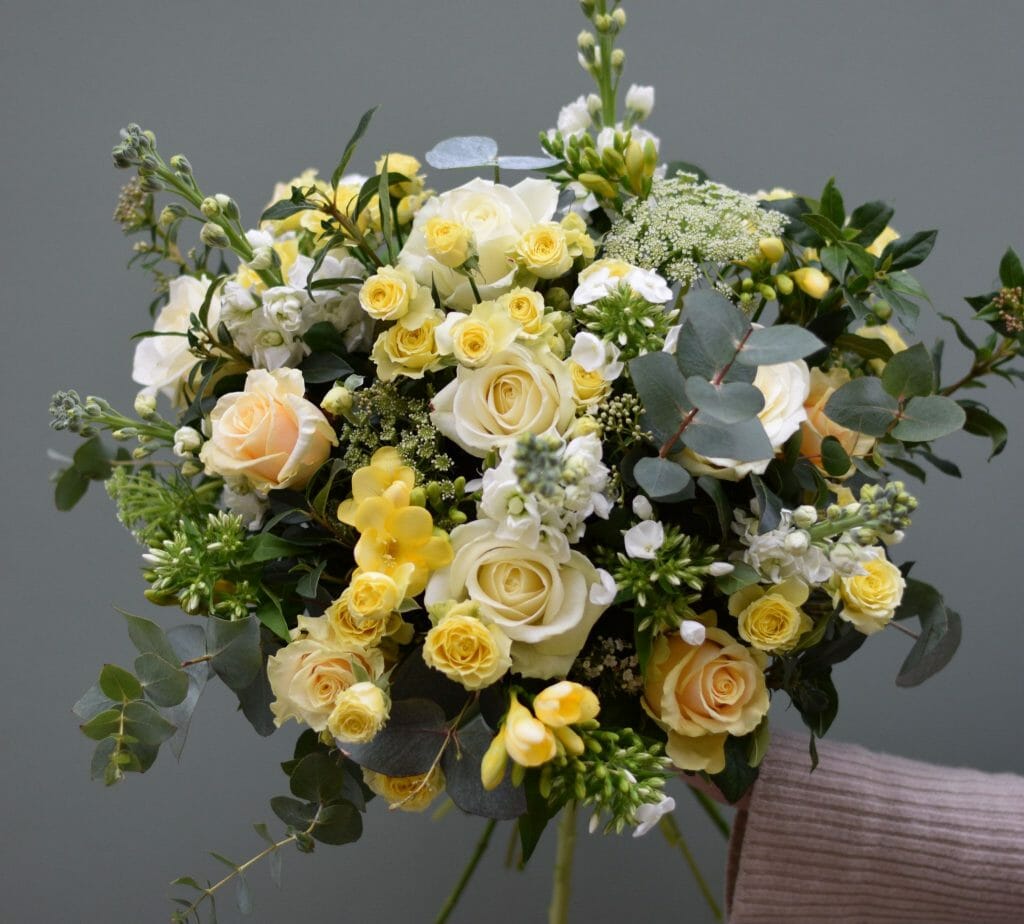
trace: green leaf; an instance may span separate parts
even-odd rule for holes
[[[437,704],[425,699],[409,699],[393,702],[388,724],[367,744],[345,744],[344,749],[348,756],[362,767],[392,776],[408,776],[428,772],[446,742],[447,728],[444,712]]]
[[[800,217],[804,224],[818,234],[824,239],[828,241],[838,242],[844,240],[841,228],[825,216],[812,213],[805,213]]]
[[[80,726],[81,731],[88,737],[97,741],[119,733],[121,721],[121,707],[105,710],[95,715],[87,722]]]
[[[392,210],[387,159],[385,154],[385,160],[378,179],[378,194],[380,206],[381,226],[381,231],[388,254],[388,263],[393,264],[396,258],[395,245],[392,234]]]
[[[893,271],[911,268],[920,264],[927,258],[934,246],[938,232],[934,230],[929,230],[916,233],[906,240],[898,239],[889,244],[883,254],[883,260],[887,257],[893,258],[888,271]]]
[[[748,737],[748,753],[747,757],[749,765],[753,768],[758,768],[767,754],[770,741],[770,728],[768,718],[764,717],[753,732]]]
[[[303,375],[304,381],[309,384],[320,384],[337,380],[352,374],[353,370],[350,364],[336,353],[324,352],[312,352],[300,363],[299,368]]]
[[[496,162],[499,147],[492,138],[480,136],[458,136],[441,141],[425,154],[425,158],[429,165],[438,169],[450,169],[468,167],[490,166]]]
[[[732,506],[720,480],[707,475],[697,478],[697,484],[713,502],[719,527],[723,541],[729,536],[733,516],[732,511]]]
[[[189,688],[189,675],[175,663],[171,663],[156,654],[150,652],[140,655],[135,662],[135,668],[147,697],[158,706],[169,707],[178,705],[185,699]]]
[[[742,462],[758,461],[773,458],[774,450],[761,422],[756,418],[725,426],[709,418],[703,418],[698,414],[682,436],[683,443],[695,453],[713,459],[730,459]]]
[[[681,319],[692,327],[694,334],[707,355],[719,369],[730,363],[750,329],[750,323],[744,312],[721,294],[710,290],[698,290],[685,296]],[[680,343],[686,342],[681,336]],[[713,375],[705,375],[708,380]]]
[[[895,288],[887,283],[879,281],[875,286],[877,295],[885,301],[893,310],[895,317],[909,329],[913,330],[920,313],[919,307]]]
[[[989,456],[989,460],[1001,453],[1007,444],[1008,434],[1006,426],[996,418],[982,405],[976,402],[964,400],[959,400],[959,404],[964,409],[966,417],[963,430],[973,435],[987,437],[991,440],[992,450]]]
[[[136,677],[126,670],[113,664],[105,664],[99,676],[99,686],[103,693],[113,701],[119,703],[141,699],[143,694],[142,687]]]
[[[320,579],[327,564],[325,558],[318,561],[313,569],[305,574],[296,584],[296,592],[301,596],[307,599],[316,599]]]
[[[656,457],[647,457],[642,459],[634,466],[633,475],[638,485],[654,500],[668,502],[681,500],[692,482],[688,472],[677,463],[667,459]]]
[[[908,578],[904,597],[896,617],[901,620],[913,614],[920,620],[921,632],[902,665],[896,680],[897,685],[903,687],[916,686],[936,673],[948,664],[959,646],[961,635],[961,620],[959,614],[946,607],[937,591],[923,582]]]
[[[497,161],[498,167],[504,170],[522,170],[526,171],[543,170],[555,166],[561,162],[558,158],[547,156],[514,155],[510,156],[498,156]]]
[[[737,357],[737,362],[749,366],[772,365],[796,360],[822,349],[824,345],[821,340],[807,329],[794,325],[777,325],[770,327],[755,329],[750,333]]]
[[[141,653],[150,652],[171,663],[180,663],[171,644],[163,630],[155,623],[145,618],[119,610],[124,617],[127,623],[129,637],[137,650]]]
[[[688,399],[703,413],[709,415],[724,424],[737,423],[757,416],[764,406],[764,395],[759,389],[748,383],[738,382],[731,382],[716,386],[699,376],[692,376],[686,380],[685,388]]]
[[[863,247],[858,244],[850,242],[845,242],[839,245],[844,255],[849,261],[859,275],[869,278],[873,278],[876,271],[876,258]]]
[[[103,694],[98,683],[89,688],[72,707],[72,713],[83,722],[87,722],[99,713],[113,708],[116,704]]]
[[[272,204],[260,215],[260,222],[281,220],[303,211],[318,209],[317,205],[304,199],[298,202],[294,202],[290,199],[283,199]]]
[[[750,478],[754,491],[760,513],[759,520],[758,533],[763,534],[771,531],[778,527],[781,521],[781,512],[783,508],[783,502],[775,493],[771,491],[758,474],[751,474]]]
[[[249,685],[258,671],[262,669],[262,655],[260,645],[259,620],[253,615],[244,619],[231,621],[212,616],[207,619],[206,638],[211,667],[230,689],[238,691]]]
[[[314,839],[322,843],[333,845],[341,845],[357,841],[362,835],[362,817],[354,806],[347,802],[339,802],[325,806],[320,810],[316,825],[311,832]]]
[[[858,235],[854,238],[855,242],[864,246],[870,246],[873,242],[889,223],[894,213],[893,209],[883,201],[872,201],[857,207],[850,215],[849,225],[859,231]]]
[[[292,558],[305,553],[321,544],[318,540],[288,540],[268,532],[264,532],[250,538],[248,544],[248,553],[241,563],[251,564],[274,560]]]
[[[84,442],[75,452],[73,457],[74,467],[85,477],[94,480],[105,480],[110,477],[111,467],[108,455],[103,445],[101,438],[97,435]]]
[[[70,511],[84,495],[89,485],[89,479],[72,466],[62,471],[56,483],[55,492],[55,503],[58,510],[63,511]]]
[[[709,776],[730,804],[739,801],[756,780],[758,774],[756,769],[750,766],[748,759],[749,745],[748,736],[740,737],[728,735],[725,742],[725,766],[722,772]]]
[[[263,587],[263,592],[268,598],[261,603],[255,613],[257,619],[277,636],[287,643],[290,639],[290,631],[281,606],[280,600]]]
[[[445,776],[447,793],[459,809],[470,814],[502,820],[509,820],[519,817],[527,810],[527,802],[523,789],[512,785],[510,773],[495,790],[484,790],[481,780],[481,763],[484,754],[494,738],[494,734],[488,727],[482,716],[478,716],[457,731],[457,742],[446,750],[442,760],[442,768]]]
[[[898,352],[886,363],[884,371],[881,377],[882,385],[889,394],[901,400],[911,396],[931,395],[936,389],[936,378],[932,358],[927,348],[921,342],[908,349]]]
[[[806,726],[819,738],[823,737],[831,726],[838,712],[838,694],[831,678],[831,669],[819,673],[802,677],[797,688],[791,692],[794,702]]]
[[[235,691],[242,713],[259,735],[266,737],[272,734],[276,729],[273,713],[270,706],[275,697],[266,672],[262,667],[256,671],[249,684]]]
[[[947,397],[936,395],[927,395],[910,399],[902,410],[900,420],[892,431],[893,437],[906,442],[924,442],[939,438],[962,428],[966,421],[966,414],[957,402]]]
[[[125,732],[135,738],[142,745],[158,746],[173,735],[175,731],[175,726],[158,713],[156,709],[148,703],[141,701],[127,703],[124,708],[125,724]]]
[[[304,830],[309,827],[317,812],[316,805],[285,796],[276,796],[269,801],[273,812],[281,821],[290,827],[299,830]]]
[[[664,443],[671,439],[678,429],[683,419],[692,408],[686,396],[685,381],[672,356],[663,352],[646,354],[630,361],[628,365],[630,375],[644,408],[644,426],[652,431],[658,443]]]
[[[1008,248],[1001,260],[999,268],[999,276],[1003,287],[1011,288],[1024,287],[1024,267],[1019,256],[1012,248]]]
[[[837,439],[831,435],[822,440],[821,449],[821,463],[826,472],[833,477],[841,477],[850,471],[851,463],[850,457]]]
[[[721,594],[728,596],[748,586],[759,583],[760,575],[755,569],[743,562],[733,562],[734,570],[728,574],[720,576],[715,578],[715,585]]]
[[[309,754],[300,760],[290,775],[290,788],[293,795],[308,801],[327,803],[340,798],[343,792],[345,772],[342,766],[321,750]]]
[[[842,334],[835,341],[835,346],[840,349],[847,350],[865,358],[887,360],[895,354],[886,342],[878,338],[869,338],[851,334]]]
[[[360,119],[357,127],[346,146],[339,162],[332,173],[331,180],[332,187],[336,187],[343,175],[352,157],[359,142],[365,133],[377,108],[373,107],[364,113]]]
[[[876,437],[884,436],[897,416],[898,406],[897,400],[887,393],[878,378],[868,376],[852,380],[835,391],[824,408],[825,416],[841,426]]]
[[[244,875],[237,875],[236,880],[235,893],[236,905],[240,913],[244,915],[248,915],[252,913],[253,907],[253,903],[250,891]]]
[[[846,219],[844,203],[840,192],[835,185],[835,177],[829,179],[822,193],[819,206],[821,215],[840,228],[844,225]]]

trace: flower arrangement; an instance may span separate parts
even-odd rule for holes
[[[487,137],[444,140],[425,155],[438,183],[457,169],[483,174],[439,193],[415,156],[385,152],[365,176],[349,170],[373,114],[366,112],[329,179],[309,170],[277,188],[253,229],[231,197],[203,193],[187,157],[162,158],[153,133],[129,125],[113,153],[116,165],[134,172],[114,213],[158,287],[150,327],[136,344],[132,377],[141,387],[132,416],[70,390],[54,396],[52,422],[85,438],[56,482],[57,507],[70,509],[94,481],[103,481],[121,520],[142,544],[147,599],[200,618],[167,630],[147,618],[125,615],[138,656],[130,670],[109,664],[74,709],[96,747],[92,774],[111,784],[150,767],[164,744],[179,755],[201,690],[215,676],[237,695],[242,712],[261,735],[294,720],[302,728],[288,772],[290,793],[270,803],[285,828],[256,858],[358,840],[367,801],[378,796],[399,811],[424,811],[444,794],[462,811],[488,819],[470,873],[499,820],[517,825],[524,864],[556,816],[561,841],[550,920],[565,920],[571,838],[578,806],[591,812],[591,830],[646,832],[657,826],[678,845],[669,780],[699,773],[735,802],[751,786],[769,743],[770,703],[784,693],[808,724],[811,755],[839,709],[831,669],[888,626],[915,637],[896,683],[916,685],[947,664],[959,641],[960,620],[934,588],[891,560],[917,503],[893,471],[923,478],[923,464],[956,473],[932,444],[961,428],[1003,449],[1007,431],[980,403],[958,395],[994,376],[1015,380],[1024,327],[1024,268],[1012,249],[1001,259],[1000,288],[967,301],[989,334],[977,344],[956,318],[946,317],[973,358],[966,376],[944,384],[941,351],[913,340],[914,322],[927,295],[910,271],[928,257],[936,232],[898,233],[883,201],[848,209],[834,180],[815,198],[781,190],[747,195],[712,180],[695,165],[666,161],[646,124],[655,91],[633,85],[619,108],[624,12],[617,2],[582,0],[591,27],[578,37],[579,59],[598,91],[564,106],[536,156],[503,156]],[[243,886],[250,859],[216,883],[184,877],[175,921],[199,920],[225,882]],[[437,920],[448,919],[466,876]]]

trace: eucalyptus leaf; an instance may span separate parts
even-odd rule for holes
[[[688,472],[677,463],[660,457],[648,457],[640,460],[633,468],[633,475],[639,485],[653,500],[670,502],[682,499],[691,483],[691,478]]]
[[[99,681],[100,689],[108,698],[117,703],[128,702],[141,699],[143,694],[142,687],[137,678],[128,671],[114,664],[105,664],[100,674]]]
[[[652,432],[659,443],[664,443],[671,439],[678,429],[683,419],[692,408],[686,395],[685,381],[672,356],[662,351],[644,355],[630,361],[628,365],[630,375],[644,408],[644,426]]]
[[[388,723],[370,742],[363,744],[339,743],[339,747],[353,760],[362,767],[392,776],[408,776],[425,773],[432,767],[449,737],[444,712],[437,704],[425,699],[393,701]]]
[[[316,824],[311,833],[316,841],[332,845],[341,845],[357,841],[362,836],[362,818],[357,809],[348,802],[336,802],[320,808]]]
[[[824,410],[826,416],[841,426],[876,437],[884,436],[896,418],[898,410],[898,401],[886,392],[878,378],[866,376],[848,382],[834,392],[828,401]]]
[[[896,682],[899,687],[912,687],[920,684],[946,666],[955,654],[961,639],[961,619],[959,614],[944,605],[939,605],[919,614],[921,629],[920,635],[901,666]]]
[[[933,361],[930,353],[924,344],[919,343],[907,349],[894,354],[888,361],[881,377],[882,385],[889,394],[901,400],[911,396],[931,395],[936,389],[936,379]]]
[[[497,142],[488,137],[478,136],[458,136],[441,141],[425,154],[425,158],[429,165],[437,169],[451,169],[455,168],[489,166],[496,163],[498,148]]]
[[[459,808],[468,813],[500,820],[515,819],[527,810],[526,797],[522,787],[513,786],[510,773],[494,790],[484,790],[481,780],[481,765],[482,759],[494,736],[481,716],[477,716],[457,731],[457,745],[447,749],[442,759],[442,766],[445,776],[447,793]]]
[[[733,562],[733,572],[715,577],[715,585],[719,592],[727,596],[753,584],[759,583],[760,575],[755,569],[743,562]]]
[[[681,320],[691,325],[694,333],[709,355],[723,366],[731,361],[750,330],[750,323],[745,313],[720,293],[709,290],[698,290],[685,296]]]
[[[736,423],[756,417],[764,406],[764,394],[752,384],[740,382],[729,382],[716,386],[699,376],[692,376],[685,381],[686,394],[691,403],[698,408],[701,413],[709,415],[724,424]]]
[[[143,745],[157,746],[172,736],[175,731],[175,726],[167,720],[150,704],[142,701],[129,702],[124,706],[125,732],[135,738]]]
[[[125,618],[127,625],[129,637],[136,648],[140,653],[150,652],[173,664],[176,660],[176,653],[171,643],[161,627],[151,620],[123,611],[119,611]]]
[[[237,691],[247,687],[262,667],[262,655],[260,645],[260,622],[254,615],[240,620],[226,620],[212,616],[207,619],[206,638],[211,667],[230,689]]]
[[[317,813],[317,806],[313,804],[285,796],[277,796],[270,800],[271,809],[280,820],[290,827],[299,830],[304,830],[309,827]]]
[[[851,459],[841,443],[834,436],[828,436],[821,442],[821,465],[831,477],[842,477],[850,471],[851,465]]]
[[[711,419],[704,419],[698,414],[682,436],[683,443],[694,452],[711,459],[725,459],[749,462],[771,459],[775,451],[760,421],[756,417],[742,422],[727,425],[721,424]]]
[[[72,708],[72,712],[83,722],[87,722],[101,712],[113,708],[116,704],[104,694],[97,683],[90,687],[75,704]]]
[[[555,166],[562,161],[549,156],[501,156],[496,159],[500,169],[517,170],[543,170]]]
[[[147,652],[137,658],[134,665],[146,696],[151,701],[158,706],[169,707],[180,704],[186,697],[189,689],[189,676],[176,662],[172,664],[155,653]]]
[[[57,480],[55,488],[55,504],[58,510],[64,512],[71,510],[79,501],[83,497],[89,486],[89,479],[72,466],[62,471]]]
[[[101,438],[97,435],[90,438],[78,447],[73,456],[74,468],[87,478],[94,480],[104,480],[110,477],[111,469],[109,457],[103,445]]]
[[[822,349],[824,345],[821,340],[807,329],[794,325],[777,325],[751,331],[737,357],[737,362],[749,366],[772,365],[796,360]]]
[[[939,395],[927,395],[911,398],[902,410],[899,421],[892,431],[892,435],[899,440],[909,442],[923,442],[936,439],[963,428],[966,421],[966,415],[963,409],[955,400]]]
[[[302,758],[295,767],[290,776],[290,788],[293,795],[304,800],[323,803],[331,802],[341,797],[344,787],[345,772],[342,766],[322,751],[316,751]]]

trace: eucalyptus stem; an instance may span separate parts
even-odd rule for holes
[[[725,838],[729,837],[731,832],[730,825],[715,802],[704,793],[693,787],[687,787],[700,806],[709,817],[715,826]]]
[[[575,801],[570,801],[563,810],[557,833],[557,848],[554,869],[552,895],[548,915],[548,924],[567,924],[571,885],[571,878],[576,832],[577,805]]]
[[[435,920],[435,924],[444,924],[449,918],[455,908],[486,850],[497,821],[491,818],[487,823],[470,859],[461,876]]]
[[[667,814],[660,819],[659,827],[663,835],[670,845],[676,847],[682,854],[698,886],[714,917],[718,921],[722,920],[722,912],[706,880],[700,870],[692,853],[675,820],[673,815]]]

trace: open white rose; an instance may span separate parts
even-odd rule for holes
[[[226,394],[219,399],[209,416],[210,436],[199,454],[207,472],[233,480],[244,480],[258,491],[303,486],[328,456],[337,439],[333,429],[320,409],[304,398],[304,381],[300,370],[279,369],[274,371],[252,370],[246,376],[245,391]]]
[[[774,451],[778,451],[808,417],[804,404],[810,392],[810,372],[803,359],[784,363],[759,367],[753,383],[764,395],[765,403],[758,416]],[[723,458],[705,458],[687,449],[679,457],[680,463],[694,475],[706,475],[723,480],[738,481],[752,473],[762,474],[772,459],[745,461]]]
[[[464,185],[430,199],[419,212],[399,257],[399,266],[412,272],[418,282],[429,289],[434,283],[441,298],[454,308],[468,308],[477,301],[467,278],[431,256],[426,241],[425,228],[428,221],[437,218],[455,223],[471,231],[479,263],[474,278],[482,299],[493,299],[506,292],[513,286],[516,268],[514,256],[519,239],[537,224],[551,221],[557,206],[558,188],[552,181],[529,178],[511,187],[476,178]]]
[[[168,336],[154,336],[141,339],[135,349],[132,373],[132,380],[143,386],[143,393],[151,395],[164,394],[177,406],[185,405],[184,389],[189,372],[199,360],[189,350],[187,337],[183,335],[188,331],[190,314],[198,314],[211,282],[206,276],[200,279],[189,276],[180,276],[170,281],[168,303],[162,308],[153,325],[154,330]],[[220,318],[220,300],[216,293],[209,304],[208,326],[215,330]]]
[[[533,350],[515,343],[481,368],[459,367],[456,378],[434,397],[431,419],[438,430],[472,455],[482,458],[493,450],[500,450],[524,433],[539,435],[550,433],[565,434],[575,415],[572,380],[564,363],[548,350]]]
[[[581,649],[593,625],[608,605],[591,600],[592,588],[604,589],[602,576],[585,556],[573,550],[565,561],[558,561],[543,544],[534,549],[512,540],[498,539],[494,522],[480,520],[456,528],[450,535],[455,555],[451,565],[433,574],[427,586],[424,600],[426,606],[450,600],[473,600],[487,619],[500,627],[511,641],[512,670],[525,676],[545,679],[566,674]]]

